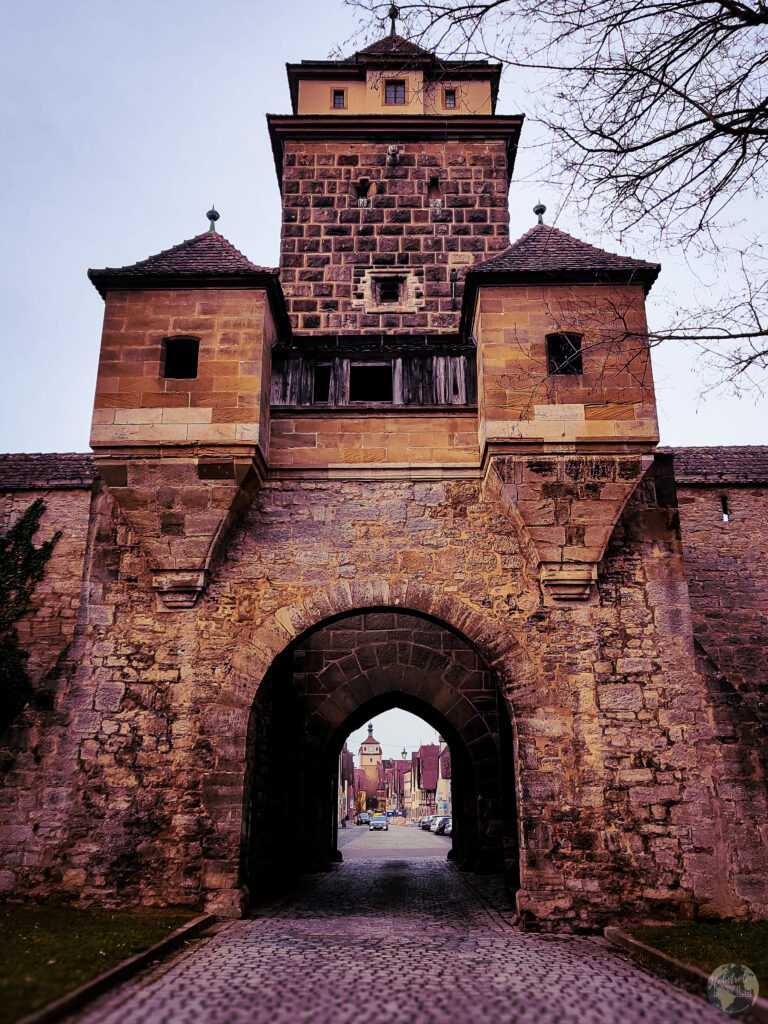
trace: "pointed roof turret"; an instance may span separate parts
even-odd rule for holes
[[[188,287],[242,288],[265,287],[272,301],[273,312],[282,331],[286,335],[290,333],[284,299],[278,277],[278,269],[255,265],[213,227],[213,219],[209,230],[168,249],[130,265],[115,268],[89,269],[87,275],[102,297],[115,290],[134,290]]]
[[[660,264],[649,262],[611,253],[584,242],[554,227],[539,223],[501,253],[473,266],[468,274],[486,277],[502,275],[507,279],[532,280],[536,279],[559,280],[602,280],[629,283],[642,283],[647,294],[660,271]]]

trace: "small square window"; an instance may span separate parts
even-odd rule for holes
[[[402,287],[404,282],[402,277],[389,276],[380,278],[375,281],[375,297],[378,304],[399,304],[401,300]]]
[[[349,402],[393,403],[392,369],[391,364],[350,364]]]
[[[193,379],[197,377],[198,371],[199,347],[199,339],[189,338],[168,338],[164,340],[163,351],[163,377],[167,379]]]
[[[342,89],[333,89],[333,109],[346,109],[346,90]]]
[[[552,375],[579,375],[583,374],[581,345],[582,335],[570,332],[558,332],[546,336],[547,350],[547,365],[548,373]]]
[[[405,80],[393,80],[385,83],[385,104],[405,104]]]
[[[448,109],[456,109],[456,88],[446,88],[444,91],[444,106]]]

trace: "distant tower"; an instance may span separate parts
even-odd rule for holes
[[[364,740],[359,749],[359,767],[364,772],[365,784],[365,789],[368,799],[368,807],[376,806],[378,792],[381,787],[380,783],[382,763],[382,747],[373,736],[373,725],[368,724],[368,738]]]

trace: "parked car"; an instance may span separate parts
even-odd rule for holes
[[[452,836],[452,818],[445,827],[443,834],[447,836]]]
[[[368,825],[370,822],[370,815],[366,812],[362,812],[357,815],[356,824],[359,825]]]
[[[434,815],[429,815],[431,816],[426,816],[421,819],[420,826],[423,830],[430,830],[431,824],[435,817]]]
[[[435,833],[438,835],[451,834],[446,832],[447,827],[451,824],[451,818],[445,816],[438,819],[437,823],[437,827],[435,829]]]
[[[385,814],[374,813],[371,819],[369,826],[369,831],[378,830],[388,831],[388,820]]]
[[[437,834],[441,834],[440,827],[442,824],[443,828],[449,819],[447,816],[439,816],[435,816],[430,824],[430,831]]]

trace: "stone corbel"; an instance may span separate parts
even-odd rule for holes
[[[193,571],[175,570],[171,569],[153,573],[152,584],[164,606],[170,610],[190,608],[194,606],[198,597],[205,589],[208,579],[208,570]]]
[[[173,452],[158,454],[156,450],[108,451],[102,449],[96,452],[96,465],[136,539],[146,555],[159,610],[180,610],[192,608],[206,587],[218,554],[264,478],[266,468],[258,450],[218,451],[215,455]]]
[[[653,460],[651,453],[628,454],[594,453],[573,450],[562,453],[492,453],[489,457],[484,487],[485,500],[498,500],[508,509],[516,523],[529,559],[536,565],[545,604],[588,601],[595,591],[597,568],[618,520],[628,500]]]

